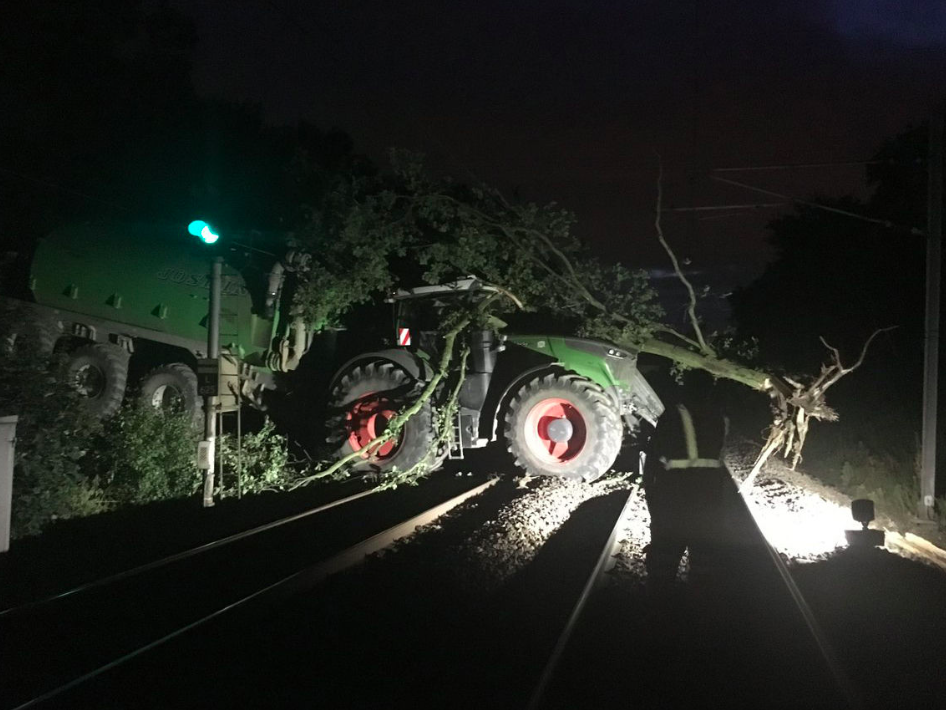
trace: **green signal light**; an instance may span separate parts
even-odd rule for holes
[[[219,238],[219,234],[206,222],[202,220],[194,220],[188,226],[188,231],[191,235],[199,237],[205,244],[214,244]]]

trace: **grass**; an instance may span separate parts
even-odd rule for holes
[[[916,514],[920,493],[920,437],[914,432],[906,432],[903,423],[881,422],[883,418],[878,417],[868,424],[860,426],[855,422],[840,422],[819,427],[810,440],[801,469],[853,499],[866,498],[873,500],[877,514],[889,519],[899,531],[915,530],[918,525]],[[946,543],[946,499],[937,499],[936,531],[924,530],[924,537],[937,537],[939,544]]]

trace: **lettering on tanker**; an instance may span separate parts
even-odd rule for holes
[[[210,290],[210,276],[203,274],[188,273],[182,270],[166,267],[156,272],[156,277],[160,280],[183,285]],[[221,286],[222,294],[226,296],[248,296],[249,292],[241,282],[224,275]]]

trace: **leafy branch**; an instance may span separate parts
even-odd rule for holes
[[[288,488],[294,490],[319,480],[338,476],[350,464],[361,459],[369,452],[376,450],[386,442],[396,439],[407,422],[421,411],[425,404],[433,398],[443,380],[450,374],[457,338],[466,329],[485,315],[491,305],[503,294],[497,293],[487,297],[474,308],[460,314],[455,323],[444,333],[442,351],[437,370],[427,383],[418,398],[406,408],[398,413],[389,421],[385,431],[366,443],[361,449],[351,452],[323,470],[312,473],[296,480]],[[405,472],[390,472],[379,488],[388,488],[407,483],[413,483],[428,473],[440,446],[448,445],[449,438],[452,434],[448,412],[455,411],[469,350],[469,346],[463,346],[460,357],[459,378],[446,403],[439,423],[437,435],[422,460]]]

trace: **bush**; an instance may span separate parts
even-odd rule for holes
[[[227,433],[218,439],[224,471],[218,473],[217,481],[218,487],[217,493],[223,497],[236,495],[239,489],[244,493],[252,494],[270,490],[278,490],[290,481],[288,443],[286,437],[276,433],[274,423],[267,418],[258,432],[243,435],[241,445],[238,452],[236,436]],[[239,486],[238,473],[242,467],[242,484]]]
[[[120,505],[140,504],[194,495],[201,489],[202,477],[196,466],[196,445],[200,435],[187,416],[127,404],[104,424],[87,413],[80,396],[59,377],[65,365],[62,356],[46,356],[31,350],[31,342],[18,343],[14,354],[0,339],[0,416],[17,415],[13,501],[12,537],[17,538],[39,534],[52,521],[101,513]],[[218,439],[226,475],[226,486],[219,486],[217,493],[224,497],[237,494],[237,466],[242,463],[242,493],[253,493],[278,489],[288,482],[289,445],[268,419],[259,431],[244,436],[239,456],[234,436],[226,434]],[[0,335],[5,332],[6,320],[0,313]]]
[[[830,456],[825,456],[813,470],[825,482],[853,498],[869,498],[874,501],[878,513],[885,515],[901,526],[907,527],[915,515],[919,492],[917,452],[909,452],[898,447],[887,450],[870,448],[863,441],[837,437],[838,444]]]
[[[20,350],[16,356],[0,352],[0,415],[18,414],[13,487],[12,536],[16,538],[37,534],[52,521],[93,514],[105,510],[108,506],[96,482],[85,475],[82,466],[101,425],[87,415],[77,394],[57,377],[62,365],[61,359],[45,357]]]
[[[840,488],[853,498],[869,498],[873,500],[877,509],[902,525],[908,524],[909,520],[915,515],[917,502],[919,498],[919,486],[911,461],[901,461],[889,456],[881,458],[868,456],[858,461],[846,461],[842,467]]]
[[[142,407],[128,402],[109,423],[96,440],[96,452],[87,463],[96,471],[110,502],[117,504],[140,504],[192,495],[200,489],[201,476],[196,467],[196,451],[200,433],[193,427],[191,416]]]

